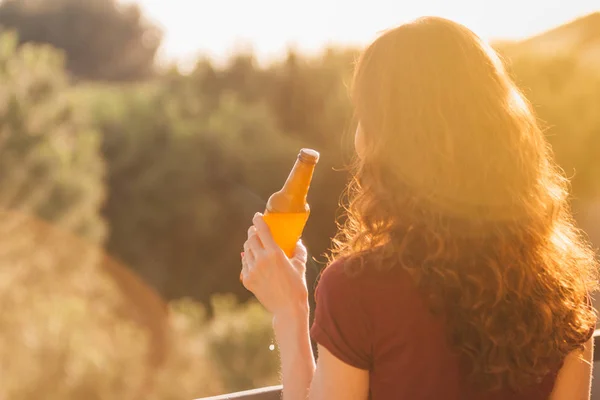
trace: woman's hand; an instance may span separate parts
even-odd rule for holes
[[[270,231],[261,214],[257,213],[253,219],[253,224],[248,231],[248,238],[244,245],[244,252],[242,256],[242,282],[245,287],[250,290],[268,311],[272,313],[275,318],[280,318],[293,316],[300,312],[303,317],[308,315],[308,293],[305,275],[306,270],[307,254],[306,248],[299,242],[293,257],[289,259],[276,243],[271,235]]]

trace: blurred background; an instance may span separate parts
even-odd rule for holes
[[[239,283],[240,251],[253,213],[262,210],[269,195],[281,187],[301,147],[313,147],[322,153],[309,197],[312,213],[304,237],[312,257],[308,278],[311,290],[334,232],[339,199],[347,179],[344,167],[350,159],[353,129],[347,87],[356,55],[379,31],[422,15],[440,15],[465,24],[493,43],[506,60],[509,70],[534,105],[561,166],[572,179],[573,205],[578,222],[598,247],[600,240],[600,3],[580,0],[479,2],[475,0],[403,2],[384,0],[361,1],[307,0],[302,2],[223,0],[204,2],[184,0],[142,0],[133,3],[110,0],[0,0],[0,308],[0,399],[189,399],[279,383],[277,351],[272,351],[271,319]]]

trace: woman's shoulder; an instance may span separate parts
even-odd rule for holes
[[[317,342],[326,346],[334,355],[343,360],[350,360],[352,365],[364,368],[378,351],[400,343],[418,343],[422,340],[417,333],[429,337],[438,337],[439,324],[429,313],[423,299],[408,273],[400,265],[382,269],[366,263],[357,272],[345,258],[333,262],[323,270],[315,292],[316,304],[314,323],[311,333]]]
[[[340,258],[329,264],[321,273],[317,282],[316,291],[325,291],[331,296],[339,296],[345,298],[351,296],[365,304],[374,302],[377,307],[377,298],[393,296],[397,298],[417,295],[415,286],[407,272],[399,266],[391,265],[384,268],[371,264],[366,259],[359,268],[351,261],[346,258]]]
[[[346,263],[344,259],[337,259],[324,268],[318,277],[315,291],[315,295],[317,298],[326,296],[329,297],[339,297],[344,298],[351,294],[354,298],[361,289],[361,283],[357,276],[352,276],[347,272]]]
[[[360,269],[356,267],[357,261],[346,258],[338,258],[332,262],[322,270],[318,279],[317,288],[322,287],[330,288],[333,290],[357,290],[367,285],[367,281],[373,280],[378,275],[369,269],[369,265],[361,265]]]

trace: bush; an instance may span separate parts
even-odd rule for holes
[[[104,166],[99,150],[100,141],[96,131],[92,129],[83,107],[75,105],[70,96],[61,56],[49,47],[28,45],[17,49],[17,37],[13,34],[1,34],[0,39],[0,150],[0,208],[17,209],[40,217],[100,245],[105,236],[105,227],[99,214],[100,205],[103,199],[103,182]]]
[[[94,263],[89,263],[89,254],[96,252],[87,243],[24,214],[1,211],[0,216],[0,301],[4,307],[0,317],[0,398],[26,400],[42,397],[50,400],[103,399],[134,399],[146,389],[148,377],[147,360],[149,333],[130,317],[128,302],[108,275]]]
[[[213,296],[214,317],[208,321],[204,306],[189,299],[182,299],[171,303],[171,325],[173,332],[173,344],[171,356],[157,379],[156,399],[175,399],[203,397],[278,384],[279,380],[278,374],[279,364],[277,352],[269,350],[272,339],[271,317],[257,302],[240,305],[232,296]]]
[[[214,365],[214,361],[208,354],[205,331],[207,321],[205,317],[205,310],[203,306],[189,299],[182,299],[171,303],[170,308],[170,315],[171,341],[170,352],[166,362],[163,367],[154,378],[155,383],[155,390],[148,398],[152,400],[170,400],[191,399],[221,394],[228,392],[223,384],[219,374]]]
[[[218,296],[213,298],[213,306],[215,310],[215,317],[208,327],[206,337],[209,357],[213,362],[227,391],[238,391],[279,384],[279,358],[276,349],[272,327],[272,317],[260,304],[253,302],[240,306],[236,305],[235,299],[231,296]]]

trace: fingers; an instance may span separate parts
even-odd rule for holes
[[[240,275],[240,279],[244,287],[252,292],[252,283],[253,279],[252,278],[253,270],[256,261],[254,256],[251,251],[246,251],[242,253],[242,269]]]
[[[258,236],[256,227],[253,224],[248,230],[247,235],[247,239],[246,244],[254,246],[258,250],[264,249],[264,245],[263,243]]]
[[[253,250],[251,244],[247,241],[244,245],[244,261],[250,265],[250,266],[254,265],[256,257],[255,252],[260,252],[260,250]]]
[[[253,268],[256,262],[256,258],[261,255],[264,250],[263,246],[260,240],[256,234],[251,234],[249,229],[249,236],[248,240],[244,244],[244,251],[242,254],[242,264],[241,279],[244,286],[249,289],[247,282]]]
[[[249,273],[249,269],[246,258],[246,253],[242,253],[242,269],[240,273],[240,280],[246,287],[246,282],[248,281]]]
[[[244,259],[244,252],[241,252],[241,256],[242,268],[240,271],[239,279],[241,283],[242,281],[243,283],[243,269],[245,268]]]
[[[261,214],[257,213],[253,219],[254,225],[249,228],[247,234],[247,239],[243,246],[244,250],[242,254],[242,270],[240,276],[242,283],[248,290],[252,291],[253,281],[255,281],[257,274],[267,266],[272,265],[277,265],[279,256],[287,260],[284,254],[274,240],[271,234],[270,229],[263,219]],[[301,246],[300,253],[305,252],[304,246]]]
[[[308,255],[307,250],[302,241],[301,239],[297,244],[294,253],[293,257],[296,258],[303,260],[307,260]]]
[[[270,250],[274,250],[279,248],[279,247],[274,240],[271,234],[269,227],[264,220],[262,214],[256,213],[253,219],[253,223],[256,230],[256,233],[260,239],[265,249]]]

